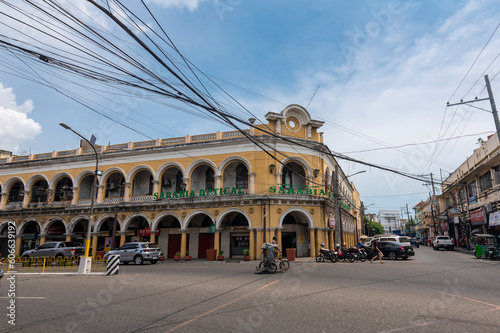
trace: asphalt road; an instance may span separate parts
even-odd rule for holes
[[[116,276],[17,276],[15,284],[16,293],[15,326],[8,323],[9,304],[10,300],[7,296],[9,285],[5,277],[0,288],[0,307],[3,314],[0,318],[0,330],[9,332],[289,332],[500,332],[500,261],[479,260],[468,254],[443,250],[438,252],[426,247],[420,247],[412,259],[369,263],[317,263],[310,261],[293,262],[290,271],[271,274],[260,273],[255,270],[256,262],[244,263],[169,263],[120,266],[120,274]]]

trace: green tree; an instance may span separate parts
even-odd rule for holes
[[[368,228],[369,233],[371,236],[379,234],[384,234],[384,229],[382,225],[380,223],[372,221],[369,221],[367,226]]]

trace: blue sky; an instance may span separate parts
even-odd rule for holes
[[[446,108],[446,102],[485,96],[483,74],[489,74],[494,92],[498,94],[500,61],[494,61],[500,50],[500,32],[495,33],[461,85],[458,86],[500,21],[500,3],[492,0],[450,1],[359,1],[353,2],[321,0],[312,1],[208,0],[149,0],[148,5],[181,52],[199,68],[211,75],[234,97],[262,120],[268,111],[279,112],[288,104],[308,105],[315,91],[319,88],[308,108],[313,117],[324,121],[325,142],[331,149],[361,160],[416,174],[433,174],[439,182],[441,173],[454,171],[477,146],[477,139],[493,133],[495,128],[490,114],[465,108]],[[63,121],[84,135],[96,134],[99,144],[147,140],[144,136],[108,122],[98,115],[53,90],[17,76],[13,66],[26,64],[4,57],[0,62],[0,118],[0,148],[18,153],[25,151],[37,153],[76,148],[79,139],[57,125]],[[120,97],[127,109],[82,89],[81,94],[115,111],[119,119],[153,138],[164,138],[226,130],[220,123],[210,121],[141,99]],[[345,174],[352,174],[361,170],[368,171],[352,177],[369,212],[413,206],[428,196],[429,189],[418,182],[357,164],[339,160]],[[61,1],[66,6],[79,8],[101,22],[107,21],[85,1]],[[423,143],[451,137],[462,137],[438,144],[425,144],[396,149],[377,149],[411,143]],[[0,20],[8,29],[2,27],[3,34],[19,38],[14,21]],[[121,1],[140,13],[136,1]],[[108,21],[105,26],[115,33],[117,28]],[[0,5],[0,12],[10,12],[4,5]],[[149,26],[158,31],[154,22],[148,21]]]

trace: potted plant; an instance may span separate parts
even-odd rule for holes
[[[207,261],[215,261],[216,259],[217,254],[217,250],[212,248],[208,249],[206,249],[206,253]]]
[[[244,259],[243,257],[244,261],[249,261],[250,259],[249,253],[249,249],[244,249],[243,251]]]
[[[222,250],[220,250],[218,254],[217,259],[218,261],[222,261],[224,260],[224,256],[223,255],[224,251]]]
[[[179,261],[180,259],[180,253],[179,251],[177,252],[176,253],[173,258],[175,262],[176,261]]]
[[[164,261],[165,260],[165,256],[162,251],[161,253],[160,251],[160,255],[159,259],[160,261]]]
[[[185,261],[191,261],[191,257],[192,258],[189,254],[190,253],[188,249],[186,252],[185,259]]]

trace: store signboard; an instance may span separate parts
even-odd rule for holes
[[[235,227],[231,227],[230,230],[231,233],[244,232],[249,232],[249,230],[247,226],[233,226]]]
[[[489,217],[489,226],[500,226],[500,211],[496,211],[496,212],[490,214]]]
[[[138,235],[141,236],[150,236],[151,234],[150,229],[151,228],[147,227],[146,228],[138,230]],[[160,235],[160,231],[159,229],[155,231],[155,236],[159,236]]]
[[[335,220],[334,216],[329,216],[328,219],[328,223],[330,228],[335,230]]]
[[[471,220],[471,224],[474,225],[482,225],[484,222],[484,217],[483,210],[481,209],[477,211],[475,211],[470,213]]]
[[[448,223],[444,221],[442,221],[441,224],[441,230],[445,231],[449,230]]]

